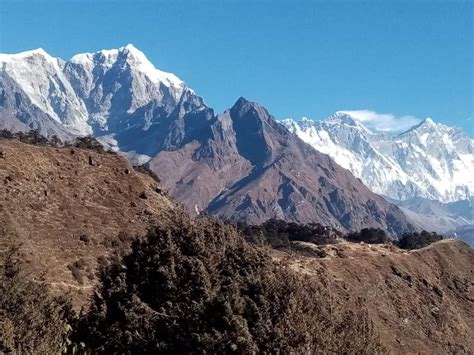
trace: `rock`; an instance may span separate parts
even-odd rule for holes
[[[153,212],[152,210],[147,208],[147,209],[144,210],[144,214],[147,215],[151,216],[152,214],[153,216]]]

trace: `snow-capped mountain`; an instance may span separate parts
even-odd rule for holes
[[[87,107],[90,118],[89,124],[93,126],[95,133],[117,130],[123,115],[132,114],[138,109],[152,102],[159,102],[167,112],[175,107],[186,87],[183,81],[173,74],[160,71],[153,66],[141,51],[130,44],[119,49],[105,50],[94,53],[85,53],[76,55],[65,65],[64,70],[78,96],[83,100]],[[149,121],[145,123],[145,127],[151,124]]]
[[[338,112],[326,120],[316,121],[305,118],[298,122],[288,118],[281,123],[316,149],[330,156],[343,167],[349,170],[373,191],[396,200],[406,200],[417,197],[444,202],[450,202],[469,199],[474,195],[474,141],[459,128],[450,127],[434,122],[429,118],[405,132],[397,135],[391,135],[371,131],[356,119],[342,112]]]
[[[93,134],[103,142],[136,157],[138,161],[146,160],[156,152],[153,132],[158,124],[162,124],[182,100],[192,100],[195,105],[205,106],[203,101],[177,77],[173,74],[156,69],[140,50],[130,44],[121,48],[75,55],[68,61],[52,57],[41,49],[15,54],[0,54],[0,128],[21,130],[38,129],[42,134],[50,136],[54,134],[64,139],[69,135],[82,135]],[[150,134],[138,134],[148,130]]]
[[[30,111],[37,109],[45,114],[53,122],[64,127],[73,134],[83,135],[93,133],[87,123],[88,115],[85,104],[76,94],[63,70],[66,63],[60,59],[51,57],[42,48],[13,55],[0,54],[0,71],[1,105],[4,111],[12,111],[22,123],[32,126],[31,128],[39,128],[29,120],[35,120],[36,115]],[[49,129],[54,130],[54,125],[48,125],[42,117],[35,123]],[[58,134],[63,135],[61,130]]]
[[[217,116],[198,96],[174,75],[156,69],[140,51],[131,45],[120,48],[76,55],[68,61],[51,57],[42,50],[0,56],[0,129],[21,130],[37,129],[45,136],[55,135],[65,139],[78,135],[92,134],[105,144],[127,154],[132,163],[145,164],[159,176],[163,185],[173,196],[193,213],[212,213],[229,219],[260,223],[271,218],[282,218],[290,221],[323,223],[346,231],[376,226],[398,235],[415,229],[400,209],[371,191],[347,170],[342,168],[326,155],[317,152],[279,124],[263,106],[240,98],[232,108]]]

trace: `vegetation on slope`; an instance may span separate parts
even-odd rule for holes
[[[33,353],[42,354],[60,353],[64,348],[69,330],[68,320],[71,316],[71,308],[65,298],[50,295],[48,287],[42,279],[35,280],[25,273],[21,256],[17,248],[10,248],[1,256],[0,271],[0,353],[29,354]]]
[[[350,310],[333,304],[330,294],[315,280],[295,273],[283,264],[275,263],[265,251],[244,241],[233,228],[211,219],[192,221],[182,216],[171,228],[152,228],[145,239],[134,242],[130,254],[116,261],[101,272],[101,288],[94,298],[90,311],[80,320],[76,338],[94,352],[143,353],[214,353],[295,352],[374,353],[383,350],[362,306]]]

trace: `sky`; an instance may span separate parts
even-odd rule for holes
[[[471,1],[453,0],[374,0],[368,1],[238,0],[109,1],[87,0],[0,0],[0,53],[14,53],[41,47],[52,55],[67,59],[78,53],[119,47],[131,43],[144,52],[157,68],[175,73],[200,95],[217,112],[223,112],[241,96],[264,105],[277,119],[308,117],[321,120],[337,111],[350,111],[375,128],[391,131],[400,131],[426,117],[445,124],[459,126],[474,137],[473,98],[473,6]]]

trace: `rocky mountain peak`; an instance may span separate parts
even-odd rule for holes
[[[474,171],[473,140],[458,128],[445,126],[428,118],[398,136],[374,132],[368,129],[359,121],[342,112],[338,112],[325,120],[310,126],[302,122],[291,124],[284,122],[288,129],[318,150],[329,155],[339,164],[348,169],[365,183],[371,190],[397,200],[404,200],[416,197],[420,197],[447,202],[470,198],[474,192]]]

